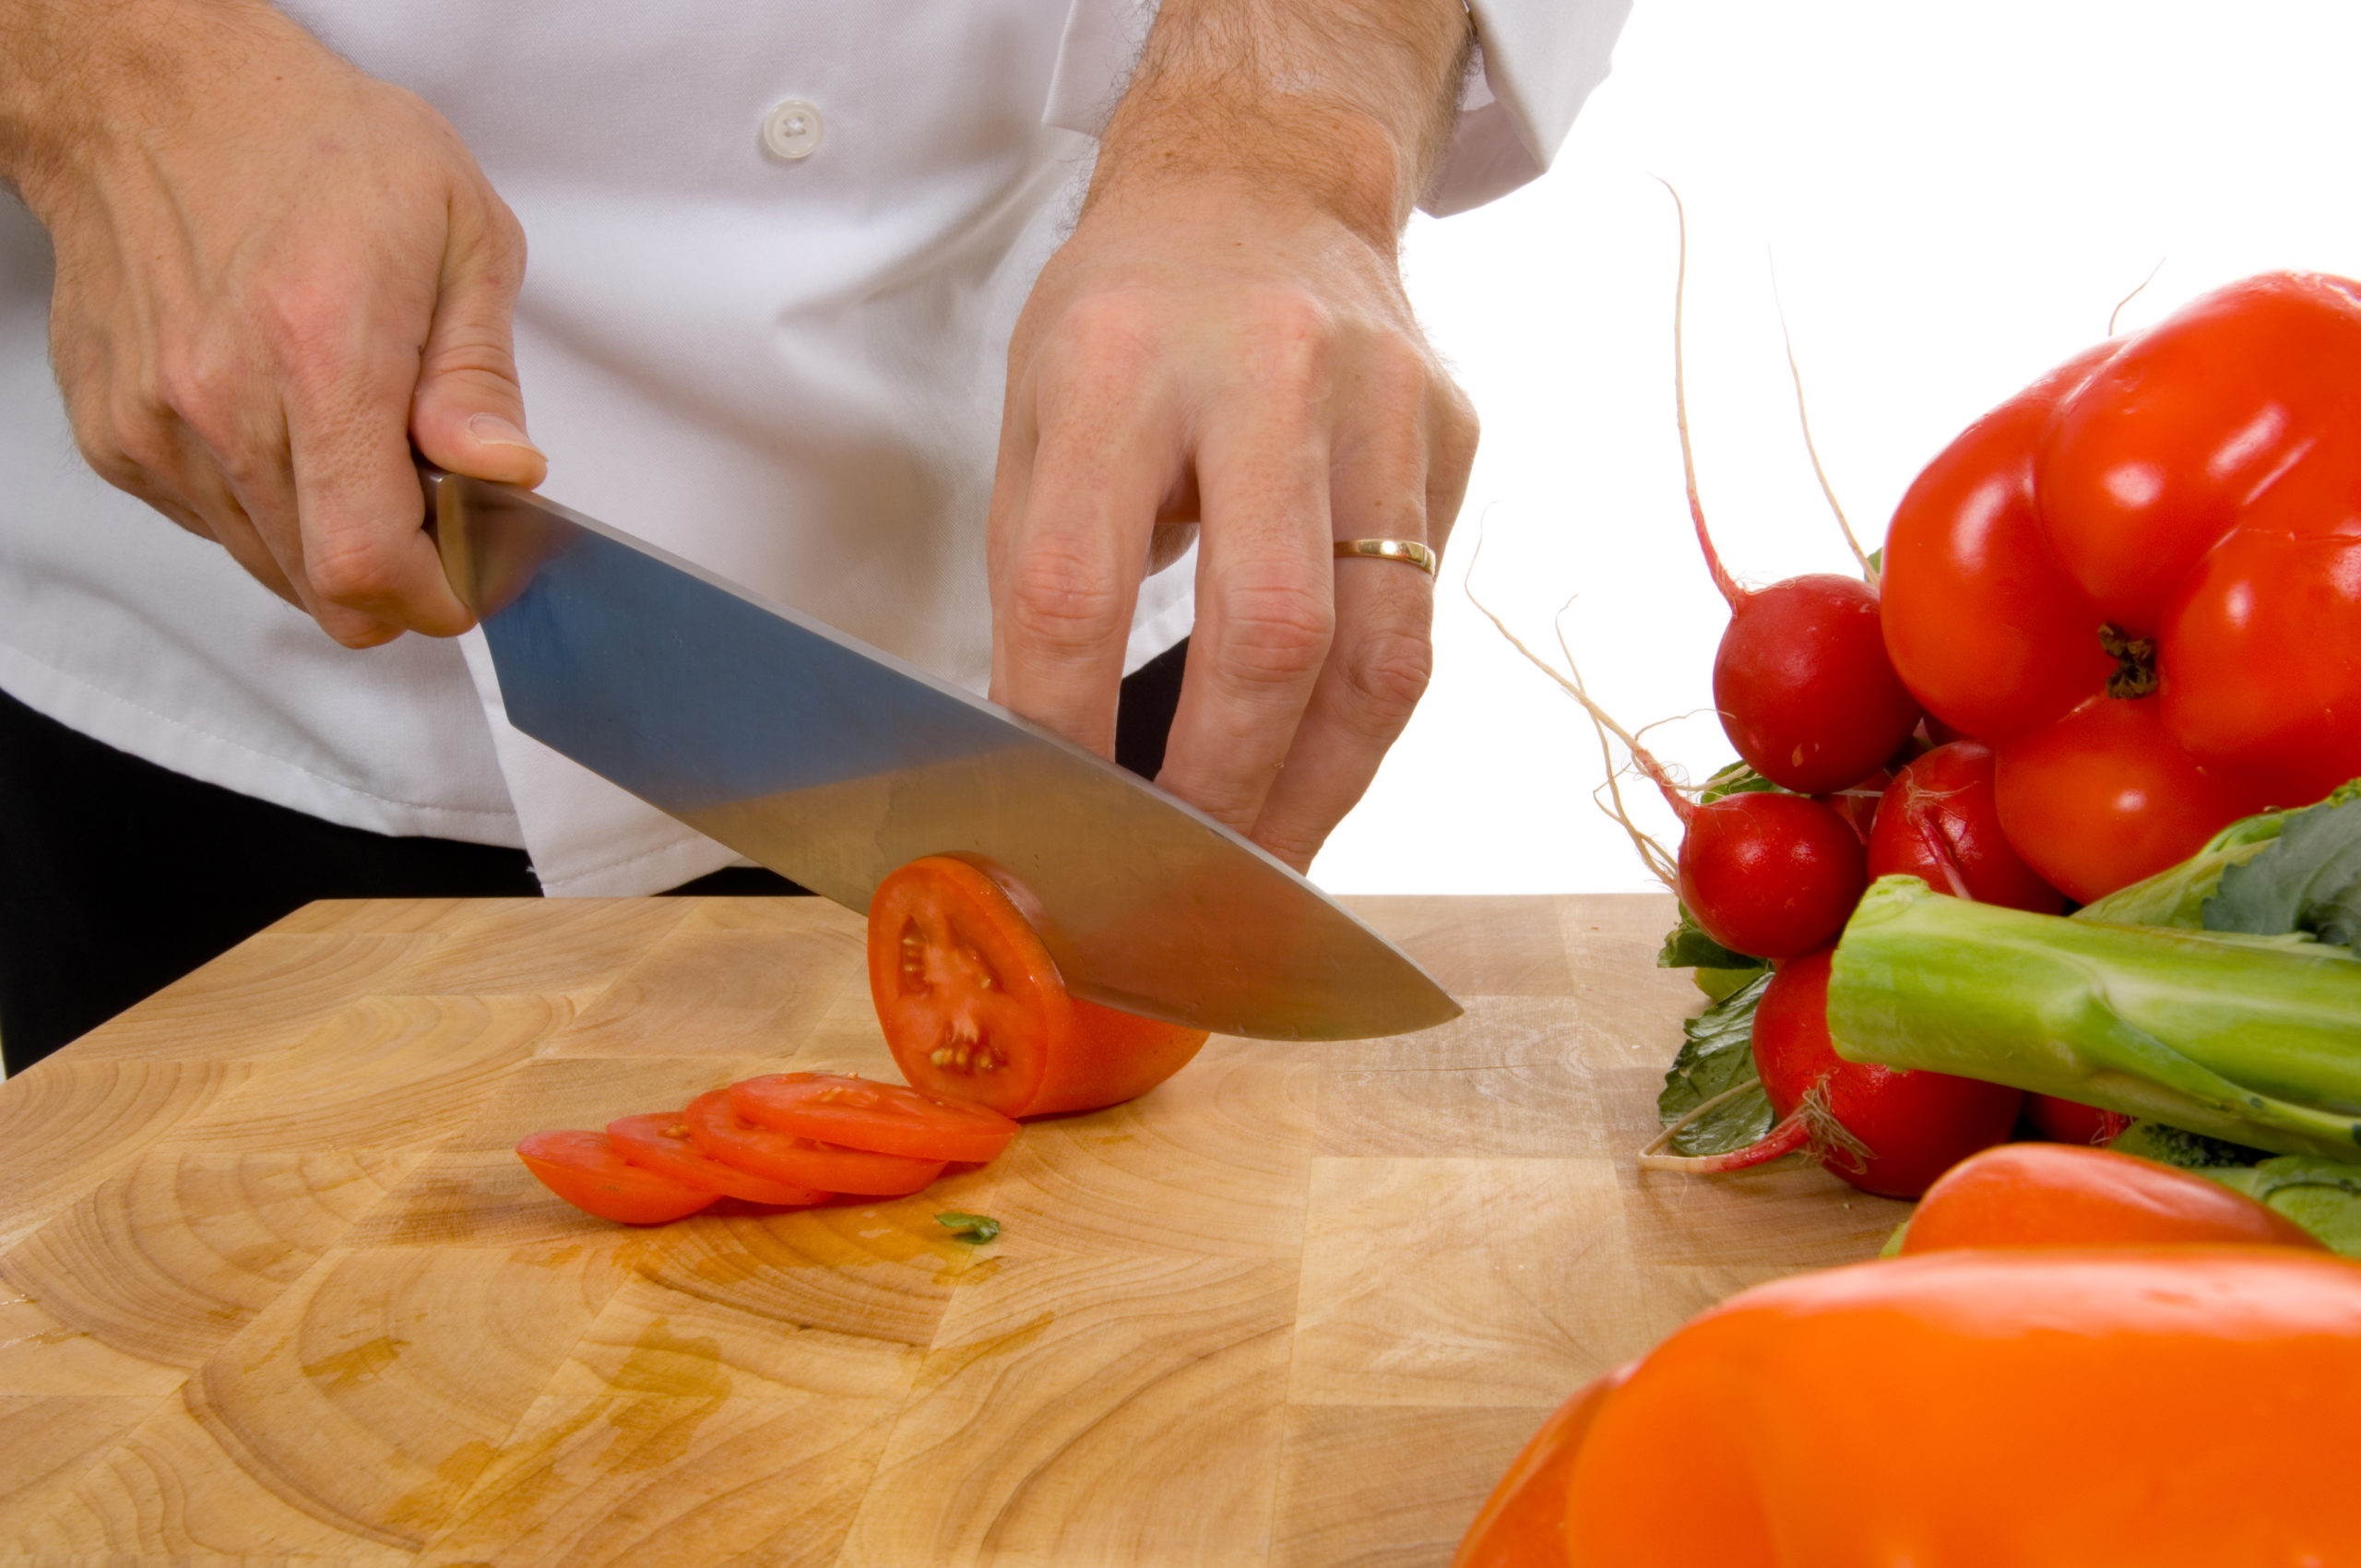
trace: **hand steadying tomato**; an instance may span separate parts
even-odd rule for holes
[[[2086,901],[2183,858],[2227,821],[2268,804],[2302,804],[2361,770],[2361,285],[2318,275],[2269,274],[2212,292],[2144,333],[2087,351],[1969,427],[1919,478],[1895,512],[1881,585],[1886,645],[1905,684],[1941,722],[1996,747],[2000,821],[2023,858],[2068,895]]]
[[[929,1099],[971,1101],[1012,1118],[1100,1108],[1136,1097],[1164,1081],[1196,1054],[1206,1032],[1129,1015],[1069,996],[1050,956],[1007,887],[987,870],[961,859],[931,855],[910,862],[889,875],[872,897],[867,948],[872,995],[889,1046],[908,1084]]]

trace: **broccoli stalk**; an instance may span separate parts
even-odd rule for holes
[[[2262,936],[2036,915],[1938,895],[1916,877],[1887,876],[1871,886],[1847,927],[1835,955],[1829,1000],[1829,1027],[1837,1053],[1851,1060],[1962,1075],[2073,1099],[2259,1147],[2361,1162],[2361,957],[2301,935]]]

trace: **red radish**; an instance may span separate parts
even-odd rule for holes
[[[2064,1099],[2040,1094],[2027,1094],[2024,1102],[2025,1118],[2046,1141],[2096,1146],[2109,1144],[2127,1130],[2134,1119],[2122,1112],[2099,1109]]]
[[[1778,1121],[1763,1138],[1743,1149],[1709,1157],[1642,1156],[1643,1168],[1718,1172],[1745,1169],[1800,1150],[1855,1187],[1881,1195],[1914,1199],[1952,1165],[1977,1150],[2008,1141],[2023,1097],[2013,1088],[1948,1075],[1849,1063],[1834,1054],[1825,1019],[1833,944],[1780,966],[1756,1005],[1752,1047],[1760,1078]]]
[[[1863,581],[1829,573],[1792,577],[1755,592],[1740,588],[1718,567],[1698,511],[1699,536],[1732,610],[1732,619],[1718,647],[1713,675],[1714,700],[1730,741],[1756,772],[1787,788],[1809,794],[1834,790],[1860,778],[1898,751],[1918,720],[1919,707],[1903,686],[1885,653],[1877,591]]]
[[[1686,263],[1685,208],[1667,182],[1679,214],[1681,238],[1674,323],[1676,413],[1689,507],[1710,575],[1733,612],[1716,654],[1713,676],[1714,695],[1727,736],[1742,756],[1761,776],[1801,794],[1822,794],[1842,789],[1867,776],[1898,752],[1918,723],[1922,709],[1899,679],[1886,652],[1877,588],[1869,582],[1832,574],[1806,574],[1758,590],[1745,588],[1726,570],[1711,538],[1700,497],[1685,403],[1682,327]],[[1813,450],[1813,464],[1833,505],[1835,500]],[[1797,373],[1799,414],[1802,384]]]
[[[1806,797],[1765,790],[1742,790],[1700,804],[1635,736],[1624,730],[1588,695],[1568,648],[1569,676],[1532,651],[1469,588],[1470,600],[1520,653],[1556,682],[1586,710],[1599,732],[1603,751],[1611,733],[1683,824],[1685,837],[1677,861],[1633,824],[1622,802],[1617,770],[1611,764],[1606,787],[1614,803],[1607,809],[1625,828],[1650,871],[1679,897],[1701,927],[1724,946],[1750,956],[1777,959],[1808,951],[1836,935],[1867,885],[1862,845],[1857,830],[1831,806]]]
[[[1869,877],[1897,873],[1919,876],[1937,891],[2030,912],[2058,914],[2063,909],[2064,897],[2024,863],[2002,833],[1997,805],[1993,750],[1975,741],[1953,741],[1926,753],[1904,767],[1879,802],[1868,846]]]
[[[1878,805],[1893,777],[1888,768],[1880,767],[1845,790],[1813,797],[1831,808],[1852,827],[1867,849]]]
[[[1729,794],[1701,807],[1667,791],[1687,825],[1679,857],[1679,894],[1695,921],[1714,941],[1737,953],[1770,959],[1789,959],[1832,941],[1848,919],[1866,885],[1863,850],[1855,830],[1830,807],[1803,796],[1763,791]]]

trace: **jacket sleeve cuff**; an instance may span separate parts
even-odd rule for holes
[[[1469,0],[1479,40],[1453,135],[1435,180],[1418,205],[1431,215],[1446,216],[1476,208],[1531,181],[1546,171],[1568,135],[1580,107],[1608,74],[1613,46],[1630,11],[1631,0]]]
[[[1585,99],[1608,76],[1612,49],[1630,9],[1631,0],[1468,0],[1480,42],[1465,87],[1457,125],[1436,178],[1420,207],[1442,217],[1481,205],[1539,176],[1548,167]],[[1157,0],[1071,0],[1042,116],[1045,125],[1096,137],[1103,131],[1128,82],[1156,16]]]

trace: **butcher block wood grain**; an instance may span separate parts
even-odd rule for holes
[[[1037,1564],[1440,1565],[1515,1448],[1565,1395],[1730,1291],[1789,1270],[1869,1256],[1903,1210],[1801,1169],[1704,1182],[1632,1169],[1694,989],[1653,965],[1665,898],[1362,898],[1358,911],[1426,963],[1467,1007],[1465,1018],[1418,1036],[1301,1047],[1218,1039],[1176,1080],[1130,1106],[1030,1124],[1002,1158],[908,1200],[779,1215],[716,1212],[650,1230],[596,1222],[548,1196],[509,1152],[522,1134],[671,1107],[731,1078],[793,1066],[895,1076],[867,1000],[859,921],[816,899],[338,903],[311,906],[0,1089],[0,1560],[61,1563],[831,1564],[843,1568]],[[954,1241],[931,1217],[949,1208],[993,1214],[1005,1228],[982,1247]]]

